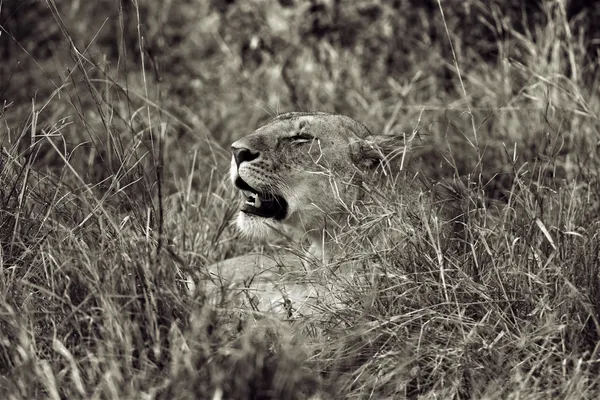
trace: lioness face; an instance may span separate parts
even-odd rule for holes
[[[323,230],[328,223],[333,223],[332,217],[337,215],[354,201],[358,194],[355,178],[359,172],[357,159],[364,161],[363,155],[356,155],[361,143],[369,134],[365,126],[347,117],[322,113],[290,113],[279,116],[269,123],[232,144],[231,180],[240,193],[243,202],[237,220],[238,227],[245,234],[264,237],[273,231],[286,227],[296,228],[305,233]]]

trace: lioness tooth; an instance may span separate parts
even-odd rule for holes
[[[259,196],[257,196],[259,195],[255,196],[254,203],[254,207],[259,208],[261,207],[261,200]]]

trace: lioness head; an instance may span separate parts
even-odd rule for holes
[[[243,201],[237,220],[237,226],[243,233],[254,236],[265,236],[274,230],[290,227],[310,235],[318,234],[330,224],[334,224],[337,215],[338,219],[360,195],[360,185],[366,171],[379,168],[384,157],[376,144],[377,140],[364,125],[348,117],[324,113],[287,113],[277,117],[266,125],[232,144],[231,179],[235,187],[240,191]]]

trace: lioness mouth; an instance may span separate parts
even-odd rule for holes
[[[250,186],[242,179],[239,176],[235,181],[235,185],[241,190],[245,198],[245,202],[240,211],[250,214],[265,218],[272,218],[279,220],[285,218],[288,206],[286,200],[281,196],[273,194],[260,192]]]

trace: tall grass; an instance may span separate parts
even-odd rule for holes
[[[13,8],[0,1],[2,97],[0,143],[0,386],[5,398],[423,398],[597,398],[600,300],[599,263],[598,107],[597,42],[592,8],[579,15],[576,2],[550,1],[523,7],[512,1],[421,2],[333,3],[278,1],[229,2],[173,1],[158,3],[101,0],[97,2],[22,1]],[[240,239],[230,221],[237,203],[227,181],[228,144],[280,112],[294,109],[335,111],[362,121],[374,132],[415,135],[411,148],[412,162],[433,179],[462,181],[468,216],[456,246],[442,247],[433,227],[426,224],[403,243],[389,241],[378,247],[365,241],[364,229],[374,222],[393,230],[404,223],[405,204],[395,197],[381,202],[376,215],[355,215],[363,224],[345,235],[365,259],[354,277],[335,276],[341,307],[322,307],[320,315],[286,321],[236,306],[225,292],[214,302],[200,289],[190,296],[184,281],[189,274],[201,289],[207,265],[264,246]]]

